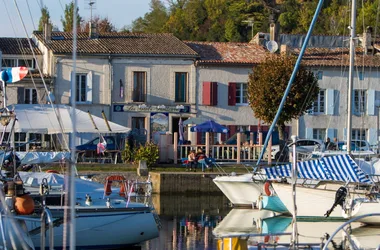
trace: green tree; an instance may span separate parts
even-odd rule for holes
[[[61,18],[62,25],[65,32],[69,32],[73,30],[74,24],[73,16],[74,12],[74,4],[72,1],[70,4],[66,4],[64,14],[64,18]],[[83,20],[82,18],[79,14],[79,9],[78,7],[76,11],[77,19],[77,27],[78,31],[80,30],[80,26]]]
[[[357,15],[358,13],[357,24],[357,30],[356,28],[357,33],[362,33],[367,29],[365,28],[369,26],[373,27],[377,27],[376,21],[378,13],[378,2],[376,1],[366,1],[362,7],[363,8],[358,9]]]
[[[299,24],[299,12],[300,6],[297,0],[286,0],[282,6],[281,9],[281,13],[278,20],[281,27],[282,32],[285,33],[292,33],[296,29]]]
[[[44,6],[41,10],[41,16],[39,22],[38,31],[43,31],[44,27],[45,24],[47,23],[51,25],[52,27],[52,24],[50,20],[50,15],[48,10],[46,6]]]
[[[248,99],[251,107],[254,112],[255,117],[260,119],[266,123],[270,124],[274,119],[286,89],[296,61],[295,57],[283,55],[269,54],[264,61],[253,69],[253,73],[249,74],[248,89]],[[319,92],[318,81],[314,74],[301,65],[294,80],[290,91],[276,125],[278,126],[280,140],[284,140],[284,136],[285,124],[293,119],[297,118],[305,113],[311,107]]]
[[[145,14],[143,18],[139,18],[133,21],[132,24],[132,30],[135,32],[156,33],[164,32],[163,28],[165,25],[169,17],[165,6],[160,0],[151,0],[150,7],[150,12]]]

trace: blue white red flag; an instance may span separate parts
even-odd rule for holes
[[[0,72],[0,79],[1,81],[11,83],[16,82],[21,80],[27,75],[28,71],[29,70],[25,67],[15,67],[7,69],[6,69]]]

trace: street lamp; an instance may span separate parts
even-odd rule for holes
[[[376,129],[377,135],[377,153],[379,153],[379,144],[380,146],[379,142],[380,140],[379,131],[379,126],[380,120],[379,122],[380,116],[379,114],[380,110],[380,100],[375,100],[375,106],[377,109],[377,131]]]

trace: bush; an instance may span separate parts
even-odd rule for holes
[[[143,160],[146,161],[148,169],[149,168],[150,168],[156,164],[158,159],[159,159],[159,154],[158,145],[155,144],[151,142],[147,142],[144,147],[142,144],[136,151],[134,155],[134,159],[135,161],[139,161]]]

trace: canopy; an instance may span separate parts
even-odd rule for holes
[[[317,180],[326,180],[335,181],[365,183],[373,183],[348,154],[345,155],[340,155],[325,157],[319,159],[299,162],[297,162],[298,174],[298,178],[312,179]],[[292,169],[292,164],[287,164],[274,167],[265,168],[266,176],[267,174],[268,179],[275,179],[279,177],[291,177]]]
[[[183,122],[183,125],[189,125],[193,124],[197,125],[205,122],[209,120],[208,118],[202,117],[191,117],[189,118]]]
[[[9,110],[14,110],[17,120],[15,127],[15,132],[28,132],[46,134],[73,133],[71,114],[72,107],[65,105],[53,105],[47,104],[43,105],[35,104],[15,104],[17,105],[8,106]],[[112,122],[108,122],[112,131],[109,131],[105,119],[92,115],[93,123],[89,114],[78,109],[75,109],[76,119],[76,133],[126,133],[130,131],[130,128],[125,127]],[[6,131],[10,133],[11,125],[10,123],[7,127]],[[58,119],[60,119],[62,126],[62,131],[59,124]],[[1,125],[0,125],[1,132],[5,128]],[[97,128],[94,127],[94,122]]]
[[[228,133],[228,129],[225,127],[211,120],[205,122],[190,128],[190,131],[193,132],[206,132],[223,133]]]

